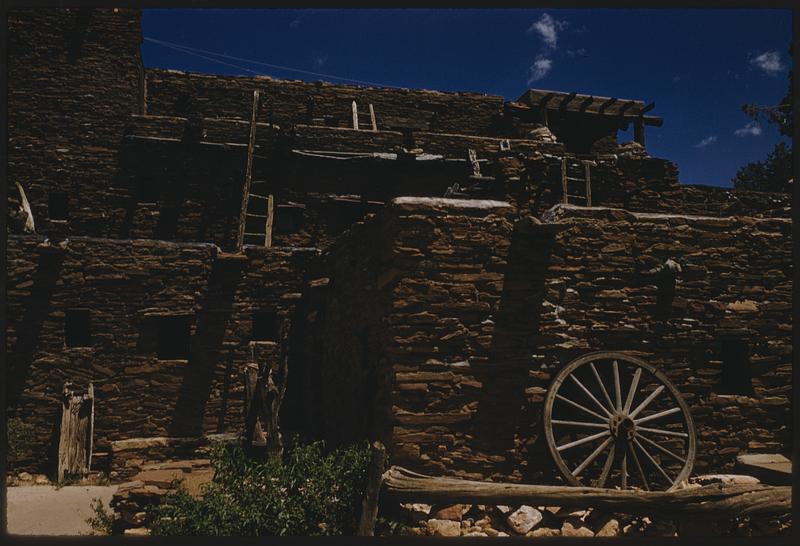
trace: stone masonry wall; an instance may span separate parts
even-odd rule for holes
[[[290,318],[297,301],[304,262],[315,250],[247,247],[245,260],[228,260],[220,258],[211,244],[178,244],[154,241],[71,238],[65,248],[43,245],[40,236],[10,236],[8,250],[8,384],[9,416],[17,416],[36,427],[36,441],[29,460],[20,462],[45,471],[54,463],[52,449],[57,445],[61,388],[67,379],[85,387],[91,380],[95,386],[95,451],[105,451],[114,440],[151,436],[191,436],[224,431],[238,432],[243,424],[241,367],[255,356],[256,362],[277,358],[280,322]],[[189,318],[189,355],[176,361],[158,359],[159,317],[176,315]],[[70,309],[90,309],[91,347],[67,347],[65,343],[65,312]],[[253,312],[268,313],[265,340],[253,342]]]
[[[104,223],[107,211],[114,208],[117,153],[129,117],[140,110],[139,91],[143,76],[139,48],[141,41],[140,11],[128,9],[50,8],[18,8],[8,12],[8,157],[9,197],[16,200],[17,192],[14,182],[20,182],[32,206],[38,232],[61,234],[67,229],[65,220],[49,220],[49,201],[51,192],[64,192],[68,201],[71,231],[76,234],[95,234]]]
[[[252,91],[260,89],[262,98],[258,120],[271,121],[279,125],[316,124],[337,127],[352,127],[351,103],[355,99],[361,112],[368,112],[368,104],[373,104],[378,127],[384,130],[399,130],[403,128],[446,133],[458,133],[489,136],[494,134],[494,122],[503,105],[503,97],[473,93],[446,93],[434,91],[382,88],[370,88],[274,79],[265,77],[218,76],[148,68],[147,73],[147,113],[157,115],[181,115],[195,113],[208,117],[224,117],[249,119],[252,106]],[[361,123],[369,117],[362,114]]]
[[[553,479],[553,469],[541,435],[540,412],[544,394],[557,370],[582,354],[597,350],[622,350],[638,355],[665,372],[690,404],[698,434],[697,472],[730,472],[737,454],[747,451],[775,451],[787,454],[791,449],[791,269],[790,222],[784,219],[720,218],[639,213],[603,208],[555,207],[542,225],[530,218],[515,221],[513,209],[499,202],[466,213],[481,202],[400,198],[388,212],[394,222],[391,258],[371,265],[391,299],[391,310],[382,318],[390,340],[382,355],[393,377],[391,400],[391,461],[422,472],[543,483]],[[732,336],[745,342],[749,353],[738,393],[723,384],[724,369],[733,364],[723,360],[723,344]],[[682,266],[667,314],[658,308],[658,284],[644,273],[670,258]],[[323,319],[336,323],[341,315],[329,309]],[[336,391],[338,383],[322,385]]]

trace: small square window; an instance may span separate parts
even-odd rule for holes
[[[190,348],[190,317],[186,316],[168,316],[158,318],[157,327],[157,339],[156,341],[158,360],[185,360],[189,358]]]
[[[69,204],[67,192],[57,191],[50,191],[48,198],[48,212],[50,220],[68,220],[69,216]]]
[[[68,309],[65,313],[65,344],[69,347],[87,347],[91,346],[90,313],[88,309]]]
[[[279,327],[280,323],[276,313],[269,311],[257,311],[253,313],[252,326],[252,341],[279,341]]]

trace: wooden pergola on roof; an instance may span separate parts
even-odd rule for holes
[[[648,125],[661,127],[664,118],[644,115],[655,107],[655,101],[647,104],[643,101],[637,100],[598,96],[538,89],[529,89],[516,101],[530,107],[542,110],[547,120],[547,111],[568,112],[601,116],[608,119],[615,118],[624,123],[633,122],[635,130],[634,139],[644,146],[644,127]]]

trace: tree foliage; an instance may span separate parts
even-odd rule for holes
[[[793,177],[792,160],[793,148],[780,141],[765,160],[749,163],[740,168],[734,176],[732,180],[734,188],[752,190],[778,192],[791,192],[791,186],[790,181]],[[748,104],[742,105],[742,111],[756,121],[764,120],[769,124],[777,125],[780,134],[791,139],[793,135],[793,96],[792,71],[790,71],[787,93],[778,105],[766,106]]]

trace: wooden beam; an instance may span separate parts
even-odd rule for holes
[[[563,112],[564,111],[565,111],[567,107],[572,100],[574,100],[577,95],[577,92],[572,92],[564,98],[561,102],[559,106],[559,110]]]
[[[594,99],[594,97],[593,96],[589,96],[583,100],[580,105],[578,110],[581,112],[585,112],[587,108],[591,105]]]
[[[371,102],[369,105],[369,111],[372,129],[372,131],[377,131],[377,127],[376,118],[373,105]]]
[[[644,116],[643,118],[645,125],[649,126],[653,126],[660,127],[663,125],[663,118],[652,116]]]
[[[252,164],[255,145],[256,129],[256,122],[259,100],[259,91],[254,89],[250,126],[245,173],[245,177],[243,187],[243,192],[240,213],[239,226],[237,238],[237,246],[240,250],[243,245],[244,236],[246,221],[246,216],[249,199],[252,175]]]
[[[354,99],[351,104],[352,115],[352,119],[353,127],[355,130],[359,130],[358,110],[356,101]]]
[[[562,157],[561,168],[561,174],[562,188],[563,194],[562,201],[564,204],[568,204],[568,196],[567,173],[567,162],[566,157]]]
[[[584,161],[585,172],[586,194],[587,207],[592,207],[591,182],[591,162],[587,161]]]
[[[634,141],[645,147],[645,125],[643,117],[639,117],[634,122]]]
[[[639,114],[642,115],[652,110],[655,106],[655,101],[651,102],[640,110]]]
[[[616,115],[623,116],[628,109],[635,105],[635,101],[627,101],[622,105]]]
[[[265,229],[265,247],[272,247],[272,234],[274,222],[274,197],[272,194],[268,194],[267,205]]]
[[[384,474],[384,484],[381,494],[395,502],[417,502],[446,505],[457,504],[555,506],[573,508],[592,508],[612,512],[666,515],[670,516],[733,517],[757,514],[783,514],[791,512],[791,486],[771,486],[760,484],[732,485],[717,484],[672,491],[645,491],[487,482],[445,477],[429,477],[394,465]]]
[[[617,102],[617,98],[612,97],[607,100],[601,104],[598,110],[599,113],[603,113],[608,108]]]
[[[371,447],[371,459],[367,470],[366,489],[364,497],[362,501],[362,509],[358,528],[357,532],[357,536],[374,536],[374,530],[377,518],[379,495],[385,468],[386,454],[386,450],[384,446],[380,441],[375,441]]]
[[[547,103],[551,100],[556,96],[556,93],[552,92],[550,92],[540,99],[539,103],[539,107],[543,108],[546,107]]]

